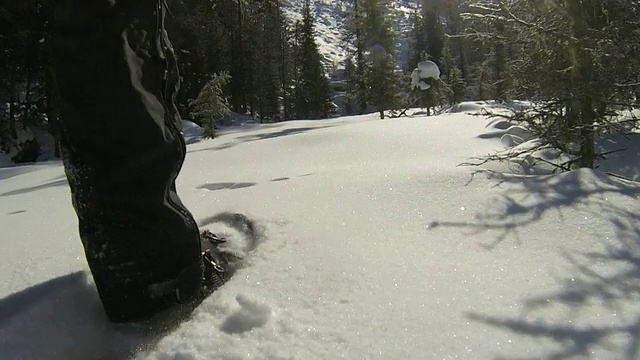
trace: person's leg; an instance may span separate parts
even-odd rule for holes
[[[172,51],[162,25],[164,14],[163,0],[60,0],[55,11],[54,69],[61,98],[62,156],[72,195],[72,201],[78,217],[80,234],[86,257],[106,312],[112,321],[125,322],[144,319],[178,303],[187,302],[198,296],[202,278],[201,244],[197,225],[189,211],[182,204],[175,190],[175,181],[185,156],[185,145],[176,123],[178,115],[172,102],[178,83],[178,76]]]

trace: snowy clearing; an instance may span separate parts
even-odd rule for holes
[[[0,169],[0,224],[4,234],[0,247],[0,359],[155,359],[160,360],[211,359],[539,359],[640,359],[640,186],[590,169],[555,175],[516,175],[511,165],[494,164],[483,167],[462,167],[458,164],[502,148],[501,137],[509,127],[464,112],[482,105],[468,103],[449,113],[431,117],[420,116],[381,120],[374,114],[319,121],[302,121],[226,128],[215,140],[199,141],[189,128],[192,143],[178,184],[181,197],[199,220],[226,210],[245,214],[263,226],[267,238],[250,257],[249,265],[199,307],[191,320],[158,338],[108,324],[87,273],[64,175],[59,161]],[[617,153],[602,168],[638,175],[637,157]]]

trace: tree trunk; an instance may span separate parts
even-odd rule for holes
[[[45,83],[46,105],[46,110],[48,122],[48,128],[49,132],[54,138],[54,154],[58,159],[60,156],[60,148],[59,144],[60,138],[59,113],[59,105],[57,93],[57,86],[55,82],[54,69],[49,66],[45,71]]]
[[[282,97],[282,103],[283,115],[282,119],[285,121],[289,120],[288,94],[288,90],[287,86],[288,82],[288,63],[287,59],[288,51],[287,45],[288,41],[286,32],[287,28],[282,25],[282,19],[280,19],[280,12],[278,12],[278,22],[280,25],[279,29],[280,33],[280,74]]]
[[[358,91],[357,92],[359,108],[361,114],[365,112],[367,107],[366,95],[366,85],[364,77],[364,72],[365,66],[363,36],[361,29],[362,24],[360,20],[360,16],[358,4],[359,0],[355,0],[354,3],[355,26],[356,47],[356,51],[357,73],[356,78]]]
[[[485,94],[485,89],[486,73],[484,69],[483,68],[479,70],[480,72],[479,78],[478,97],[479,100],[484,100],[486,99]]]
[[[592,79],[593,73],[593,59],[588,50],[585,50],[581,42],[588,34],[588,20],[583,1],[579,0],[569,0],[568,12],[571,23],[572,39],[569,44],[569,50],[572,62],[571,77],[577,109],[575,109],[579,117],[578,122],[580,127],[579,131],[580,151],[578,166],[582,168],[593,168],[595,160],[595,134],[594,125],[596,121],[596,113],[594,109],[593,98],[589,92],[594,90],[589,85]]]
[[[32,82],[32,71],[28,69],[27,76],[27,80],[25,93],[24,100],[23,105],[24,103],[24,109],[22,123],[22,127],[25,132],[28,128],[30,109],[30,101]]]
[[[240,0],[231,1],[235,7],[233,10],[235,22],[232,27],[230,36],[234,43],[231,47],[231,58],[235,60],[231,64],[231,73],[232,77],[231,92],[231,103],[234,112],[242,113],[246,113],[247,109],[247,103],[245,94],[246,82],[246,69],[244,60],[245,56],[244,43],[243,45],[244,37],[243,32],[245,31],[244,27],[242,1]]]
[[[498,21],[495,26],[496,31],[499,36],[494,46],[495,56],[495,73],[496,77],[495,81],[496,85],[495,90],[495,95],[497,100],[503,101],[507,101],[507,78],[506,69],[507,65],[506,58],[506,50],[505,41],[501,39],[504,37],[505,29],[504,24]]]
[[[9,115],[9,128],[10,136],[13,140],[17,139],[16,115],[16,109],[15,107],[17,102],[16,93],[17,91],[16,86],[15,77],[11,76],[10,92]]]
[[[593,105],[590,97],[587,97],[582,105],[581,118],[582,125],[580,129],[580,156],[579,167],[584,168],[594,168],[595,158],[595,134],[593,126],[595,122],[595,112],[593,109]]]

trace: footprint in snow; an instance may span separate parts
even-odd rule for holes
[[[220,328],[224,332],[230,334],[244,333],[258,327],[264,326],[267,323],[271,316],[271,308],[266,304],[261,304],[243,295],[237,295],[236,300],[240,306],[240,309],[236,310],[225,319]]]

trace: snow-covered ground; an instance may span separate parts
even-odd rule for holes
[[[556,175],[516,176],[506,164],[464,168],[458,164],[501,148],[500,135],[508,130],[505,124],[458,111],[431,117],[419,116],[381,120],[373,115],[226,128],[215,140],[192,141],[178,187],[184,201],[199,220],[226,210],[245,214],[263,226],[266,238],[234,278],[197,308],[191,320],[156,338],[107,323],[87,272],[61,165],[59,161],[0,169],[0,359],[148,359],[161,360],[226,359],[537,359],[640,359],[640,185],[588,169]],[[609,170],[624,169],[637,174],[637,157],[621,156],[606,163]],[[483,105],[467,104],[457,109],[474,109]]]

